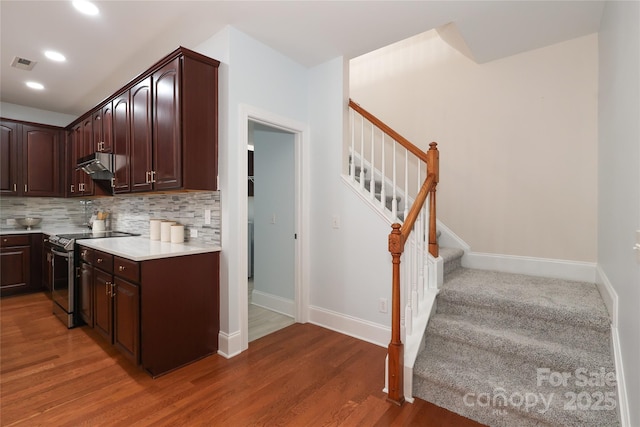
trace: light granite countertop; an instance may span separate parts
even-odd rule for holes
[[[94,249],[135,261],[141,261],[179,256],[216,252],[220,251],[221,247],[213,245],[194,244],[189,242],[181,243],[173,243],[150,240],[148,237],[119,237],[115,238],[93,239],[82,239],[76,243]]]
[[[77,240],[75,243],[94,249],[135,261],[142,261],[156,259],[221,251],[221,246],[211,245],[198,242],[171,243],[167,242],[153,241],[147,237],[133,236],[131,237],[120,237]],[[72,234],[88,231],[87,227],[73,226],[59,226],[49,227],[45,226],[27,230],[23,228],[0,228],[0,235],[10,235],[40,233],[51,235],[56,234]]]

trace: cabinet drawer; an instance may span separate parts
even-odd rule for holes
[[[92,264],[94,263],[94,250],[86,247],[80,246],[80,251],[79,255],[81,260],[87,263]]]
[[[24,246],[29,246],[30,242],[29,235],[6,235],[1,237],[0,242],[0,247]]]
[[[115,256],[114,259],[114,275],[121,277],[135,283],[139,283],[140,271],[140,264],[137,262]]]
[[[95,250],[93,258],[93,265],[96,267],[101,269],[106,272],[113,272],[113,255]]]

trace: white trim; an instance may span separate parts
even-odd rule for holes
[[[302,323],[306,322],[308,318],[308,286],[310,274],[309,269],[309,244],[308,239],[310,227],[309,223],[310,211],[308,193],[310,177],[309,172],[310,168],[309,151],[309,131],[307,125],[246,104],[239,104],[238,130],[239,140],[235,146],[238,162],[235,166],[235,175],[231,171],[232,179],[237,179],[239,191],[245,194],[245,201],[240,203],[236,216],[241,224],[246,224],[248,220],[248,212],[246,192],[247,166],[247,154],[249,143],[249,122],[252,121],[289,132],[294,133],[295,181],[295,228],[297,236],[295,243],[294,277],[295,311],[295,321]],[[248,290],[247,281],[242,280],[238,285],[238,307],[241,343],[241,351],[248,349]],[[238,263],[228,265],[230,270],[235,270],[236,277],[246,277],[248,247],[246,227],[240,227],[241,231],[237,237],[238,251],[241,257]],[[229,276],[234,277],[230,272]]]
[[[582,262],[521,256],[484,253],[470,252],[463,255],[462,262],[463,267],[484,270],[490,270],[534,276],[554,278],[595,283],[596,277],[596,263]]]
[[[618,395],[618,402],[621,427],[631,427],[630,418],[628,397],[627,395],[624,371],[621,348],[619,339],[618,328],[612,326],[611,330],[612,336],[613,349],[616,371],[616,376]]]
[[[391,331],[389,327],[350,316],[315,306],[309,306],[309,322],[316,325],[380,346],[386,348],[389,342]]]
[[[227,334],[221,331],[220,330],[218,339],[219,345],[218,354],[228,359],[234,357],[242,352],[241,343],[241,334],[239,330],[231,334]]]
[[[618,308],[618,297],[616,292],[606,275],[599,265],[596,267],[596,284],[609,313],[612,324],[612,327],[617,328]]]
[[[463,249],[465,253],[470,251],[471,247],[461,238],[456,234],[448,227],[438,219],[436,219],[436,228],[440,233],[438,240],[439,246],[443,247]]]
[[[597,276],[596,282],[602,298],[609,312],[612,322],[611,330],[613,353],[616,370],[616,376],[618,395],[618,403],[620,419],[622,427],[631,427],[630,420],[629,405],[626,387],[622,354],[618,329],[618,295],[602,268],[598,265],[596,269]]]
[[[252,292],[252,304],[287,316],[295,318],[295,313],[296,305],[294,300],[288,299],[275,295],[259,291],[254,289]]]

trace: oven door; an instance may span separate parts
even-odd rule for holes
[[[74,327],[74,308],[75,304],[74,287],[74,256],[73,251],[67,251],[61,250],[53,246],[50,252],[52,256],[52,298],[54,302],[53,311],[69,328]]]

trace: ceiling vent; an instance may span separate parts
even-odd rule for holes
[[[37,62],[24,58],[19,57],[15,56],[11,64],[11,66],[19,69],[30,71],[33,69]]]

